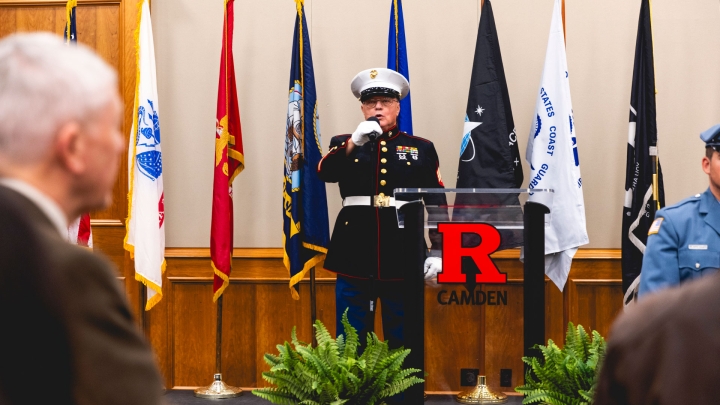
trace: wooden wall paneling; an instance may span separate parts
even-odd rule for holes
[[[317,284],[317,297],[316,301],[317,313],[317,319],[321,320],[328,330],[333,334],[337,331],[335,296],[335,283],[334,278],[326,278],[322,280],[322,282]],[[301,296],[301,300],[305,301],[307,306],[310,307],[309,294],[306,296]]]
[[[163,298],[149,311],[145,312],[145,335],[149,341],[155,355],[157,364],[164,379],[164,387],[172,387],[172,377],[171,372],[173,340],[172,337],[172,319],[170,315],[170,305],[173,301],[174,296],[173,279],[165,277],[163,281]],[[176,265],[177,261],[170,260],[167,264],[166,275],[170,272],[170,267]]]
[[[257,301],[264,298],[257,296],[257,283],[231,282],[224,295],[223,310],[222,363],[222,371],[225,382],[233,386],[254,387],[258,386],[259,381],[256,380],[257,372],[259,368],[257,354],[257,336],[256,332],[258,320],[253,310]],[[211,382],[208,375],[208,383]]]
[[[570,320],[576,325],[581,324],[589,334],[593,330],[597,330],[601,335],[607,338],[609,330],[613,320],[622,310],[623,305],[622,300],[622,289],[621,280],[574,279],[568,281],[568,293],[570,304]]]
[[[523,364],[521,358],[524,352],[522,343],[523,337],[523,289],[522,280],[509,280],[508,284],[502,285],[483,285],[482,289],[486,292],[493,291],[507,291],[507,305],[485,305],[485,347],[484,372],[487,378],[488,385],[495,388],[500,388],[500,369],[512,369],[512,386],[523,384]]]
[[[207,280],[192,278],[174,278],[171,282],[173,300],[169,303],[171,327],[171,342],[172,358],[170,375],[172,383],[168,388],[173,388],[179,386],[195,386],[209,384],[211,378],[215,371],[215,347],[216,327],[215,306],[212,301],[212,282]]]
[[[564,341],[565,332],[567,325],[566,305],[564,297],[564,292],[561,292],[558,288],[550,279],[546,277],[545,288],[545,340],[551,339],[558,344],[562,344]]]
[[[427,374],[425,387],[426,391],[455,391],[460,390],[460,368],[485,368],[485,345],[484,306],[466,305],[442,305],[438,303],[438,295],[443,290],[447,292],[442,298],[447,302],[453,290],[459,298],[465,289],[463,285],[448,285],[426,284],[425,303],[425,367]]]
[[[459,391],[459,368],[479,368],[485,372],[492,385],[498,386],[500,368],[512,368],[514,386],[523,382],[522,352],[522,264],[511,256],[495,260],[502,271],[507,272],[509,283],[502,286],[479,286],[484,291],[507,290],[507,306],[473,305],[441,305],[436,301],[440,290],[463,292],[464,286],[443,286],[430,284],[426,285],[426,369],[429,374],[426,385],[427,391]],[[292,301],[287,284],[287,274],[277,249],[236,249],[230,288],[226,291],[223,324],[223,372],[225,380],[234,385],[245,387],[266,386],[260,374],[269,368],[262,359],[265,352],[276,353],[275,345],[288,341],[293,326],[297,326],[299,339],[309,342],[313,333],[310,323],[309,283],[306,278],[300,285],[301,301]],[[169,249],[165,297],[148,315],[148,334],[157,354],[168,388],[205,385],[214,369],[215,307],[212,303],[212,273],[207,249]],[[553,283],[546,279],[546,335],[561,345],[564,340],[565,322],[569,319],[605,333],[621,306],[619,272],[620,260],[582,257],[575,260],[565,291],[561,293]],[[326,271],[318,271],[317,300],[317,314],[332,334],[335,329],[334,276]]]

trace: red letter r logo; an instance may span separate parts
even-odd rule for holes
[[[466,275],[462,273],[461,268],[462,257],[470,257],[481,271],[476,276],[476,283],[484,283],[503,284],[507,282],[507,274],[501,273],[490,257],[500,246],[501,240],[499,231],[493,225],[478,223],[440,223],[437,228],[443,237],[443,267],[442,272],[438,274],[438,283],[466,283]],[[469,233],[480,235],[480,245],[473,247],[462,247],[462,235]]]

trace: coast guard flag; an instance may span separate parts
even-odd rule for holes
[[[147,286],[147,297],[146,310],[151,309],[162,297],[162,275],[165,269],[164,251],[165,247],[163,174],[154,46],[148,1],[143,0],[138,29],[136,90],[135,94],[133,127],[130,136],[128,167],[129,171],[129,201],[125,249],[129,251],[135,262],[135,278]]]
[[[624,294],[641,273],[642,262],[650,225],[654,219],[658,201],[661,208],[665,205],[662,173],[658,161],[658,176],[659,196],[653,196],[652,178],[653,174],[653,165],[652,156],[657,156],[657,133],[653,43],[649,0],[642,0],[636,43],[630,106],[630,118],[628,138],[625,195],[622,223],[622,284]]]
[[[478,30],[464,124],[458,167],[457,188],[496,188],[507,189],[520,187],[524,179],[510,102],[494,17],[490,0],[485,0],[483,6]],[[453,212],[454,221],[462,220],[458,216],[466,216],[468,221],[478,220],[478,210],[474,209],[465,210],[457,206],[470,205],[487,207],[482,211],[493,216],[493,220],[523,222],[523,216],[517,194],[458,194],[455,202],[456,206]],[[501,245],[499,250],[521,246],[523,242],[522,230],[514,230],[502,229],[501,234]],[[518,207],[512,211],[507,209],[493,211],[491,207],[513,205]],[[468,240],[468,245],[476,245],[479,241],[474,242]],[[467,236],[470,240],[476,236]]]
[[[396,71],[405,77],[409,81],[410,81],[407,53],[402,6],[401,0],[392,0],[390,15],[389,35],[387,68]],[[400,101],[400,113],[397,120],[399,130],[407,133],[413,135],[411,103],[410,94]]]
[[[296,0],[296,16],[293,42],[285,139],[285,159],[283,181],[283,227],[284,263],[289,272],[290,278],[289,286],[294,299],[299,299],[297,284],[302,280],[306,272],[325,259],[329,242],[329,224],[325,184],[317,177],[316,168],[322,157],[320,134],[320,126],[312,60],[309,37],[304,13],[303,0]]]
[[[214,175],[210,249],[211,247],[211,264],[214,272],[213,301],[217,301],[229,284],[232,263],[233,241],[233,220],[232,183],[235,178],[244,168],[244,160],[239,110],[237,97],[233,54],[232,50],[234,19],[234,0],[226,0],[225,5],[223,33],[216,117]]]
[[[551,220],[545,224],[545,273],[562,291],[569,273],[572,259],[579,246],[589,243],[587,234],[584,203],[575,130],[571,100],[562,21],[560,12],[561,0],[555,0],[547,51],[531,132],[525,157],[531,166],[530,189],[553,189],[554,193],[550,216]],[[531,194],[529,201],[537,200],[538,195]]]

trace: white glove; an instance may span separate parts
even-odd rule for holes
[[[369,141],[369,133],[375,132],[378,134],[382,134],[383,131],[378,123],[374,121],[362,121],[358,126],[351,138],[354,144],[358,146],[362,146]]]
[[[425,259],[424,268],[424,276],[425,280],[429,280],[435,278],[438,273],[442,271],[442,259],[438,257],[429,257]]]

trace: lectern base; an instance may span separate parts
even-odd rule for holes
[[[223,399],[241,396],[243,392],[240,388],[226,385],[222,380],[220,373],[214,375],[214,382],[208,386],[199,388],[194,391],[195,397],[210,399]]]
[[[486,376],[478,376],[477,386],[472,390],[459,393],[455,398],[457,402],[464,404],[501,404],[507,402],[508,399],[506,395],[502,393],[496,393],[490,390],[490,389],[486,384]]]

